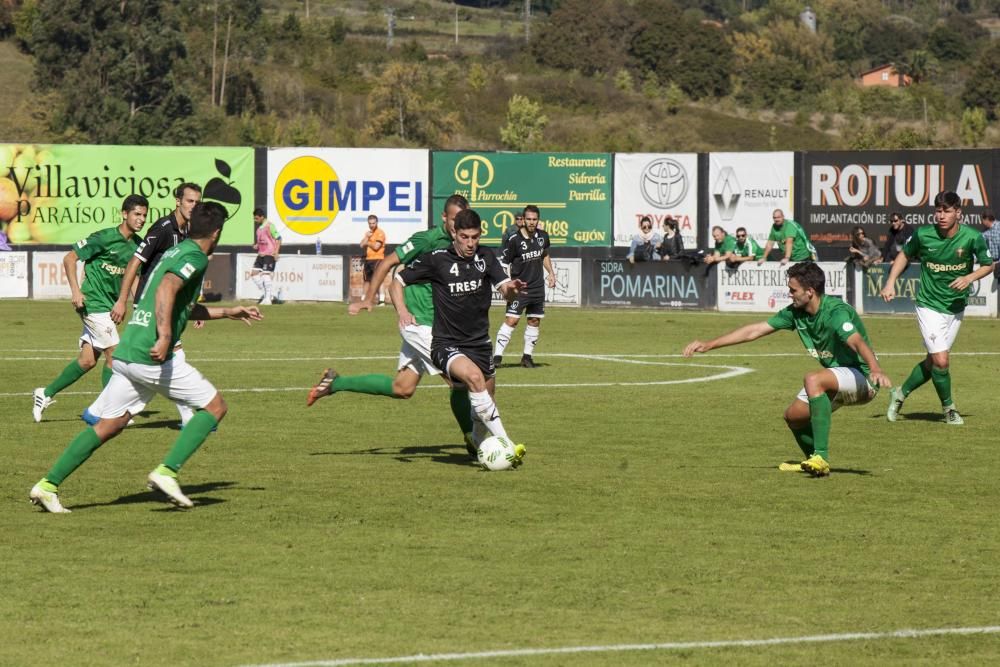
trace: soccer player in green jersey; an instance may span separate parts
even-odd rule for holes
[[[127,264],[138,246],[135,236],[145,223],[149,204],[145,197],[133,194],[125,198],[122,205],[122,222],[118,226],[100,230],[81,240],[64,256],[63,263],[71,291],[71,302],[83,321],[83,330],[79,339],[79,355],[49,385],[35,389],[33,395],[33,417],[35,422],[41,422],[43,411],[54,402],[53,397],[60,391],[71,385],[96,366],[102,351],[106,358],[101,384],[106,386],[111,376],[111,359],[119,338],[116,324],[111,315]],[[84,283],[79,285],[76,265],[78,260],[84,262]]]
[[[886,303],[895,298],[895,283],[911,259],[919,259],[921,264],[920,283],[916,298],[917,319],[927,354],[913,369],[901,388],[891,390],[887,418],[891,423],[897,420],[905,398],[930,379],[941,402],[946,424],[959,425],[964,423],[953,401],[949,365],[949,352],[954,343],[961,325],[970,285],[991,273],[994,260],[982,235],[978,230],[960,223],[962,215],[961,199],[955,192],[942,192],[935,197],[935,224],[920,226],[906,242],[894,261],[881,294]],[[977,269],[973,268],[976,261],[981,266]]]
[[[706,254],[703,261],[707,264],[720,263],[728,260],[732,251],[736,244],[735,240],[725,229],[720,226],[713,226],[711,232],[715,245],[713,252],[709,254]]]
[[[696,353],[755,340],[781,329],[796,332],[809,354],[818,360],[823,369],[805,374],[803,388],[784,414],[784,418],[796,441],[806,458],[799,464],[783,463],[779,467],[782,471],[801,470],[815,476],[829,475],[829,440],[832,412],[844,405],[862,405],[872,401],[879,387],[892,387],[891,382],[880,367],[861,319],[853,308],[837,297],[825,295],[825,275],[818,265],[810,261],[797,264],[788,269],[788,286],[792,303],[765,321],[746,325],[707,342],[696,340],[686,346],[683,353],[686,358]]]
[[[816,259],[816,252],[805,231],[795,220],[785,217],[781,209],[775,209],[772,214],[772,226],[771,231],[757,264],[763,264],[776,244],[780,244],[783,250],[783,255],[780,262],[783,266],[788,263]]]
[[[172,503],[185,509],[194,506],[178,484],[177,473],[226,414],[228,408],[221,395],[200,372],[175,353],[174,347],[190,318],[202,320],[226,318],[246,321],[262,319],[257,307],[207,308],[197,302],[208,258],[218,241],[227,213],[221,204],[210,202],[195,205],[190,218],[189,237],[163,254],[136,303],[114,356],[113,376],[101,396],[102,409],[98,423],[77,435],[48,472],[31,490],[29,496],[32,502],[53,513],[67,513],[58,496],[58,486],[102,445],[122,431],[132,415],[140,412],[156,393],[176,402],[182,402],[197,411],[184,427],[164,460],[147,478],[149,488],[162,491]]]
[[[431,362],[430,351],[434,309],[430,284],[407,285],[404,291],[406,312],[413,315],[414,322],[400,320],[399,328],[402,341],[396,375],[370,374],[355,376],[342,376],[331,368],[325,369],[319,383],[309,392],[306,405],[311,405],[319,398],[341,391],[407,399],[413,395],[424,374],[440,375],[441,371]],[[456,194],[446,200],[442,214],[442,224],[436,228],[416,233],[378,264],[370,281],[367,293],[360,302],[349,304],[349,314],[354,315],[363,310],[372,311],[376,292],[392,269],[398,265],[406,265],[421,255],[439,249],[452,247],[455,215],[469,207],[466,198]],[[472,408],[467,387],[451,387],[450,400],[452,412],[462,431],[469,456],[476,457],[476,449],[472,434],[473,429]],[[451,386],[452,382],[442,375],[443,379]],[[394,307],[400,309],[400,304],[393,303]]]

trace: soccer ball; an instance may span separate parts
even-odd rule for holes
[[[478,461],[483,468],[490,471],[501,471],[513,468],[515,459],[515,445],[508,439],[500,437],[492,436],[485,439],[479,444],[478,453]]]

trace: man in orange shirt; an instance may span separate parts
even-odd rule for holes
[[[378,217],[372,213],[367,219],[369,230],[359,245],[366,250],[363,272],[364,289],[366,294],[376,267],[384,259],[385,247],[385,232],[378,227]],[[382,286],[378,286],[378,305],[384,305],[384,295]]]

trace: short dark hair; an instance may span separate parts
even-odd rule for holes
[[[536,216],[540,217],[540,211],[538,207],[534,205],[529,204],[524,207],[522,215],[524,215],[530,212],[535,213]]]
[[[860,232],[861,233],[865,233],[864,227],[860,226],[854,226],[852,230],[852,235],[856,235]]]
[[[478,213],[474,209],[465,208],[458,213],[455,217],[455,230],[477,229],[481,229],[481,219]]]
[[[378,216],[374,214],[369,214],[367,218],[368,221],[371,221],[373,218],[376,222],[377,224],[378,220]]]
[[[711,228],[712,233],[716,230],[717,230],[721,231],[724,235],[728,235],[728,232],[722,227],[718,225],[716,225]]]
[[[805,261],[796,264],[789,268],[786,275],[790,279],[795,278],[803,288],[812,289],[818,294],[822,296],[825,292],[825,275],[822,269],[815,263],[811,261]]]
[[[678,229],[678,225],[675,219],[671,217],[667,217],[664,221],[664,225],[665,227],[675,231]]]
[[[456,206],[463,210],[469,208],[469,203],[466,197],[456,193],[450,196],[444,203],[443,210],[446,214],[448,207]]]
[[[174,195],[175,199],[182,199],[185,190],[190,189],[196,192],[201,193],[202,189],[200,185],[190,182],[186,182],[177,186],[174,191]]]
[[[189,236],[194,239],[202,239],[210,237],[217,230],[221,230],[228,216],[226,208],[217,202],[212,201],[208,202],[200,202],[195,205],[192,211],[189,223]]]
[[[995,221],[996,219],[994,214],[990,211],[986,211],[982,214],[982,218],[985,220]]]
[[[639,222],[640,227],[642,227],[644,223],[649,223],[650,227],[651,228],[652,228],[653,222],[651,217],[647,215],[643,215],[645,216],[642,216]]]
[[[736,234],[739,234],[740,232],[747,233],[747,232],[746,228],[741,226],[736,229]]]
[[[896,219],[903,221],[903,217],[901,213],[897,211],[893,211],[890,215],[890,222]]]
[[[142,207],[149,208],[149,203],[146,197],[138,194],[131,194],[125,198],[122,204],[122,212],[128,212],[138,207]]]
[[[258,207],[253,210],[253,216],[259,216],[263,217],[265,216],[265,212],[263,208]]]
[[[941,207],[954,208],[961,208],[962,204],[962,200],[957,193],[950,191],[939,192],[934,201],[935,208]]]

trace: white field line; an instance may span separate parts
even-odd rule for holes
[[[918,629],[906,629],[884,632],[863,632],[760,639],[742,639],[730,640],[582,646],[531,649],[531,648],[459,653],[421,654],[406,656],[375,658],[350,658],[297,662],[248,665],[243,667],[341,667],[357,665],[374,665],[476,660],[491,658],[524,657],[569,654],[650,651],[686,651],[699,649],[752,648],[786,645],[924,638],[923,637],[980,635],[1000,633],[1000,626]]]

